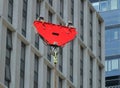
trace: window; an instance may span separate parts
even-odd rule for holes
[[[93,42],[92,44],[93,40],[93,35],[92,30],[91,28],[89,32],[90,34],[90,46],[89,46],[92,51],[93,46],[92,48]]]
[[[38,50],[39,48],[39,34],[35,34],[35,46]]]
[[[39,0],[36,0],[36,20],[40,15],[40,10],[41,4]]]
[[[50,52],[51,50],[51,46],[47,46],[47,58],[50,62],[51,60],[51,56]]]
[[[24,43],[22,41],[21,46],[21,57],[20,70],[20,88],[24,88],[24,84],[25,72],[25,51],[26,47]]]
[[[70,44],[70,81],[74,82],[73,81],[73,40]]]
[[[60,0],[60,15],[63,19],[63,14],[64,4],[64,0]]]
[[[110,0],[111,10],[117,9],[118,0]]]
[[[107,11],[108,9],[108,2],[106,1],[101,1],[100,4],[100,10],[103,11]]]
[[[13,13],[13,0],[7,0],[9,1],[8,4],[8,20],[11,24],[12,23]]]
[[[90,71],[90,76],[89,80],[90,88],[94,88],[92,86],[92,79],[93,75],[92,77],[93,71],[92,73],[93,69],[93,65],[92,60],[93,62],[92,57],[90,57],[90,68],[89,73]]]
[[[101,61],[101,22],[99,20],[99,24],[98,35],[98,56]]]
[[[49,10],[48,12],[48,22],[51,22],[52,24],[52,14]]]
[[[83,41],[83,18],[81,16],[80,20],[81,24],[80,35],[80,37]]]
[[[24,36],[25,38],[26,36],[26,31],[27,25],[26,27],[27,23],[27,0],[23,0],[23,7],[22,20],[22,33]]]
[[[47,88],[51,88],[51,68],[47,67]]]
[[[61,48],[59,48],[59,69],[62,73],[63,66],[62,68],[63,62],[63,49]]]
[[[106,42],[105,40],[106,53],[105,51],[106,55],[107,56],[116,55],[120,53],[120,46],[119,48],[120,38],[119,40],[120,36],[120,28],[116,27],[115,28],[113,27],[114,28],[110,28],[105,31],[106,33],[105,32],[106,37],[105,35],[106,40],[105,38]]]
[[[39,64],[39,58],[36,54],[35,56],[34,65],[34,88],[38,88],[38,76]]]
[[[99,2],[94,3],[92,4],[97,11],[99,11]]]
[[[62,80],[59,76],[59,84],[58,88],[62,88]]]
[[[9,31],[9,28],[7,31],[6,44],[6,53],[5,66],[5,85],[9,88],[11,80],[11,67],[10,69],[11,65],[10,67],[11,58],[12,44],[12,33],[13,32]]]
[[[112,70],[118,70],[118,59],[113,59],[112,62]]]
[[[83,88],[83,47],[80,47],[80,88]]]
[[[49,0],[49,3],[52,7],[53,1],[52,0]]]
[[[80,37],[83,41],[83,26],[84,22],[83,17],[84,19],[84,12],[83,14],[84,8],[83,0],[81,0],[81,4],[80,17],[80,26],[81,24],[80,33]]]
[[[72,22],[74,25],[74,0],[71,0],[71,14]]]
[[[99,76],[98,74],[98,82],[99,80],[98,84],[99,82],[98,88],[101,88],[101,67],[98,67],[98,72]]]
[[[105,61],[105,71],[107,71],[107,61]]]
[[[114,39],[118,39],[118,35],[119,37],[118,32],[119,31],[115,31],[114,34]]]
[[[105,61],[105,65],[106,69],[104,70],[109,71],[118,70],[119,69],[119,65],[118,61],[119,63],[118,59],[119,61],[118,57],[117,59],[107,60]]]
[[[108,71],[111,71],[111,65],[112,67],[111,62],[109,59],[108,64]]]

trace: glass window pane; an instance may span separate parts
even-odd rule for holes
[[[20,88],[24,88],[24,78],[21,77],[20,80]]]
[[[108,64],[108,71],[111,71],[111,61],[109,59]]]
[[[115,31],[114,34],[114,39],[118,39],[118,31]]]
[[[103,11],[107,11],[108,9],[108,2],[106,1],[102,1],[104,2],[100,2],[100,10]]]
[[[62,80],[59,76],[59,83],[58,88],[62,88]]]
[[[111,6],[111,10],[117,9],[117,0],[111,0],[111,4],[110,2]]]
[[[10,81],[11,80],[10,69],[9,65],[6,65],[5,68],[5,80],[9,80]]]
[[[93,3],[94,8],[98,11],[99,11],[99,2],[95,3]]]
[[[105,61],[105,71],[107,71],[107,61]]]
[[[116,60],[112,60],[112,70],[117,70],[118,68],[118,59],[114,59]]]

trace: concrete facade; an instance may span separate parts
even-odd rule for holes
[[[73,73],[72,82],[69,77],[71,69],[70,66],[70,57],[71,59],[70,53],[71,55],[70,49],[71,43],[66,44],[63,49],[62,55],[63,59],[62,64],[62,71],[59,70],[59,62],[57,65],[57,73],[56,71],[57,77],[57,85],[59,84],[59,78],[63,79],[62,80],[62,84],[61,82],[62,87],[58,86],[56,87],[59,88],[105,88],[105,83],[104,62],[105,58],[104,53],[104,24],[103,20],[95,10],[92,6],[88,0],[73,0],[74,2],[71,3],[72,0],[63,0],[64,1],[63,5],[64,7],[62,13],[63,11],[63,17],[59,14],[60,12],[60,0],[56,0],[52,2],[52,7],[50,4],[48,0],[38,0],[40,4],[40,15],[44,17],[46,21],[49,21],[49,17],[48,15],[50,11],[52,14],[52,23],[60,24],[65,25],[69,20],[73,21],[73,26],[77,29],[78,33],[74,41],[73,42],[73,58],[72,64],[73,68],[72,73]],[[28,0],[27,3],[27,12],[26,37],[21,33],[22,31],[22,27],[23,1],[26,1],[24,0],[13,0],[13,11],[12,22],[11,24],[8,20],[8,6],[9,0],[0,0],[0,88],[8,88],[5,84],[5,69],[6,47],[6,43],[7,30],[9,29],[12,33],[12,47],[10,61],[10,77],[9,88],[20,88],[20,82],[21,50],[21,43],[22,41],[25,45],[25,61],[24,84],[24,88],[34,88],[34,55],[37,55],[39,57],[38,62],[39,60],[38,71],[38,88],[54,88],[54,65],[52,56],[51,55],[51,60],[52,61],[48,60],[47,53],[48,48],[39,37],[39,48],[38,50],[35,46],[35,32],[33,26],[33,22],[36,18],[36,0]],[[48,70],[47,72],[48,66],[50,69],[50,84],[51,85],[47,86],[47,77]],[[72,7],[73,12],[74,13],[72,13],[71,9]],[[71,13],[73,14],[72,16]]]

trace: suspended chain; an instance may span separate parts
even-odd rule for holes
[[[58,51],[57,47],[52,47],[52,52],[51,53],[53,57],[53,60],[54,64],[57,64],[58,60],[57,55],[58,55]]]

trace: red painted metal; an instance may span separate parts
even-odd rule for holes
[[[59,25],[46,22],[38,21],[34,21],[34,23],[33,23],[38,33],[47,44],[49,45],[62,47],[63,46],[67,43],[74,39],[77,33],[75,28],[71,27],[63,26]]]

